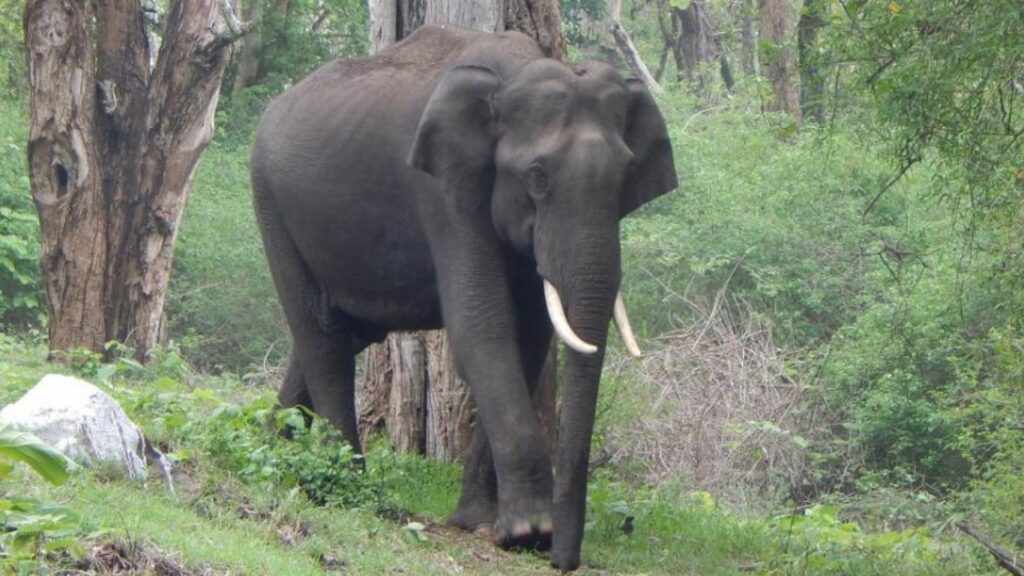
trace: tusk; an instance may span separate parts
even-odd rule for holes
[[[629,354],[634,357],[639,358],[642,354],[634,335],[627,315],[625,306],[620,292],[618,293],[614,305],[614,312],[613,312],[615,323],[625,346]]]
[[[565,315],[562,303],[556,288],[546,278],[543,283],[546,305],[555,332],[565,345],[578,352],[585,354],[593,354],[598,350],[597,346],[584,341],[574,333]]]

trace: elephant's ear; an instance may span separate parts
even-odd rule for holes
[[[620,202],[621,216],[625,216],[642,205],[676,188],[677,180],[674,164],[671,144],[664,120],[653,98],[640,80],[630,79],[627,83],[631,95],[624,139],[625,143],[634,154],[634,161],[629,172]]]
[[[494,137],[492,128],[491,99],[500,86],[500,79],[492,69],[479,66],[463,65],[448,70],[434,90],[422,114],[408,161],[411,166],[446,181],[446,188],[462,183],[476,186],[482,184],[476,179],[492,165]]]

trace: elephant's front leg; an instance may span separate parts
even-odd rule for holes
[[[552,489],[552,467],[547,441],[530,397],[515,341],[514,329],[509,343],[502,342],[506,339],[480,326],[467,326],[464,320],[449,323],[457,369],[470,386],[477,408],[477,415],[487,439],[486,446],[490,449],[497,485],[498,515],[494,525],[495,538],[504,546],[548,546],[551,538],[550,510]],[[479,472],[486,474],[486,453],[478,460]]]
[[[463,462],[463,475],[460,497],[456,510],[449,519],[450,524],[468,531],[487,533],[492,532],[498,515],[497,479],[488,439],[481,423],[477,422]],[[551,327],[545,315],[542,289],[539,281],[532,277],[532,270],[525,270],[524,281],[517,286],[516,314],[519,344],[524,372],[535,409],[540,415],[538,392],[538,384],[547,359],[551,337]],[[544,430],[546,436],[553,434],[553,428]],[[540,533],[548,532],[547,527],[541,527]],[[552,439],[548,438],[549,446]]]
[[[435,256],[445,326],[450,335],[457,371],[469,384],[477,409],[478,424],[482,425],[492,457],[497,484],[498,515],[493,528],[498,543],[504,546],[546,547],[550,544],[551,528],[552,465],[547,441],[531,399],[520,348],[516,317],[502,249],[486,238],[469,241],[458,234],[446,234],[432,246]]]

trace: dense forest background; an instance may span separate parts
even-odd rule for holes
[[[926,528],[941,535],[966,520],[1006,546],[1024,549],[1024,30],[1024,8],[1014,0],[971,2],[828,0],[629,0],[614,8],[599,0],[561,0],[562,26],[569,60],[606,59],[632,73],[608,28],[615,14],[662,90],[657,96],[675,146],[680,188],[623,222],[624,295],[647,355],[639,363],[615,355],[606,368],[595,447],[612,477],[632,484],[706,493],[732,512],[758,518],[826,504],[865,530]],[[239,15],[258,24],[235,51],[223,79],[214,139],[202,157],[180,229],[167,305],[170,352],[193,372],[261,387],[275,386],[288,352],[287,332],[265,266],[250,202],[247,153],[255,123],[268,100],[327,59],[367,53],[367,8],[357,0],[242,0]],[[0,0],[0,345],[23,352],[44,338],[47,311],[38,273],[39,225],[31,197],[26,163],[27,87],[21,1]],[[101,371],[99,360],[85,353],[77,366]]]

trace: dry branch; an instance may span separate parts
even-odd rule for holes
[[[620,51],[623,55],[630,67],[645,84],[652,93],[660,93],[663,91],[642,60],[636,48],[622,24],[617,21],[613,21],[610,30],[613,37]]]
[[[1024,559],[1020,559],[1017,554],[1012,554],[1000,548],[993,543],[983,534],[965,523],[962,522],[957,524],[957,528],[973,538],[988,550],[994,557],[998,565],[1015,576],[1024,576],[1024,566],[1022,562]]]
[[[805,474],[805,449],[811,415],[804,409],[804,389],[786,375],[769,330],[754,318],[740,302],[728,302],[722,293],[708,307],[689,302],[696,321],[687,327],[655,339],[656,348],[636,369],[622,363],[614,369],[635,371],[625,376],[639,385],[632,392],[646,403],[644,416],[607,433],[615,461],[633,460],[645,468],[648,479],[657,482],[672,478],[683,478],[694,487],[732,498],[743,498],[751,491],[760,495],[784,495],[791,486],[799,485]]]

